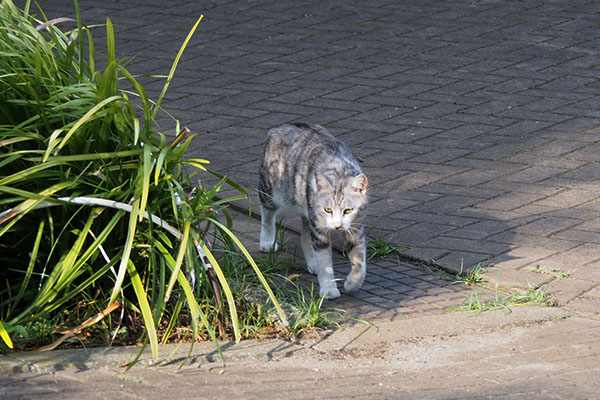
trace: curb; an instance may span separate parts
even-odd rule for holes
[[[356,325],[331,332],[326,338],[318,340],[307,340],[296,343],[278,339],[270,339],[261,341],[247,340],[239,343],[231,342],[220,343],[225,360],[225,367],[228,363],[273,361],[289,358],[306,356],[312,353],[335,353],[358,351],[368,357],[370,348],[382,343],[418,342],[428,337],[454,336],[470,332],[486,331],[567,318],[571,315],[559,307],[516,307],[508,314],[504,309],[477,314],[465,313],[457,313],[420,317],[380,323],[375,326]],[[135,359],[142,347],[138,346],[55,350],[46,352],[29,351],[9,354],[0,356],[0,374],[21,373],[52,373],[60,371],[70,371],[75,372],[98,369],[124,368]],[[160,359],[153,361],[149,347],[145,349],[134,367],[158,366],[172,368],[187,367],[198,368],[204,364],[222,363],[217,350],[212,342],[195,343],[192,350],[188,343],[160,345]]]

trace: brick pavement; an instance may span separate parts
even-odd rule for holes
[[[198,135],[192,151],[213,161],[213,167],[249,187],[255,187],[257,165],[266,131],[276,124],[300,120],[323,124],[353,147],[370,178],[372,205],[368,221],[372,237],[383,231],[411,248],[406,254],[435,262],[455,271],[482,263],[523,275],[536,264],[571,272],[582,294],[600,282],[600,237],[597,232],[600,199],[598,158],[600,117],[597,107],[600,96],[597,16],[600,6],[591,1],[517,2],[480,1],[366,2],[212,2],[201,5],[191,2],[121,2],[115,1],[81,1],[87,23],[101,23],[108,15],[118,28],[118,51],[124,55],[138,54],[129,66],[135,73],[166,73],[180,43],[199,14],[206,15],[185,54],[164,105]],[[72,9],[52,0],[40,3],[54,15],[71,15]],[[149,82],[156,92],[160,84]]]
[[[197,135],[192,152],[212,161],[213,167],[248,187],[253,187],[266,131],[274,125],[298,120],[322,124],[349,144],[360,158],[371,183],[371,207],[368,222],[370,237],[379,238],[382,232],[397,242],[411,246],[404,253],[455,271],[482,263],[497,265],[504,283],[543,282],[552,278],[529,272],[534,265],[570,272],[570,278],[552,283],[553,294],[569,312],[597,314],[600,277],[600,190],[598,186],[600,137],[600,70],[598,17],[600,4],[590,1],[463,1],[429,0],[419,2],[255,1],[156,1],[80,0],[84,18],[89,25],[102,23],[108,15],[117,28],[117,50],[122,56],[136,54],[129,66],[132,72],[166,74],[181,42],[200,13],[206,15],[185,54],[163,105]],[[410,265],[384,261],[372,262],[364,291],[341,300],[360,314],[395,321],[424,313],[433,315],[465,294]],[[73,8],[57,0],[40,0],[49,17],[74,16]],[[143,79],[155,99],[163,83]],[[102,29],[96,28],[96,46],[101,46]],[[173,129],[174,123],[161,119],[164,129]],[[539,398],[554,398],[538,391]]]

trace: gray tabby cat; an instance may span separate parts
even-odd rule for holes
[[[281,209],[288,210],[300,215],[302,220],[301,246],[305,256],[308,272],[317,274],[320,288],[320,295],[332,299],[340,296],[334,277],[330,233],[335,230],[343,234],[352,268],[345,281],[344,287],[347,293],[356,290],[363,284],[366,272],[365,241],[362,222],[367,210],[367,178],[362,172],[355,157],[347,145],[333,136],[321,126],[296,123],[270,129],[260,173],[259,194],[261,202],[262,222],[260,237],[260,249],[266,252],[277,249],[276,238],[276,215]]]

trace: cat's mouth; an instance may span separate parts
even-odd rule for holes
[[[347,230],[347,227],[343,224],[332,224],[328,226],[328,229],[331,231],[343,231]]]

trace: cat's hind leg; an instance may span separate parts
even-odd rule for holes
[[[303,252],[308,272],[312,274],[316,274],[317,270],[315,262],[315,256],[311,238],[310,227],[309,221],[304,217],[302,217],[302,227],[300,244]]]
[[[346,248],[351,265],[351,270],[346,279],[344,285],[345,292],[351,292],[359,289],[364,281],[366,274],[366,250],[364,233],[362,231],[345,232]]]
[[[278,246],[276,242],[276,219],[278,211],[277,207],[271,203],[268,205],[261,205],[261,226],[259,246],[261,251],[265,252],[276,251],[278,250]]]

